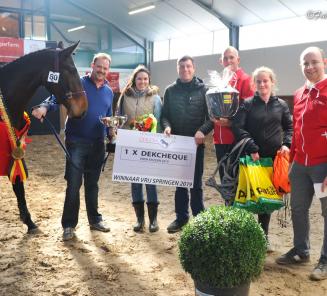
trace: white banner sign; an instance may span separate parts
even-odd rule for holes
[[[193,138],[189,137],[172,135],[168,137],[162,134],[135,131],[119,129],[116,141],[116,147],[113,168],[112,181],[127,182],[148,184],[181,187],[187,187],[192,188],[194,175],[196,152],[196,145]]]

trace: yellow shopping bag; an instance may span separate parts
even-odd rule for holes
[[[244,185],[245,182],[247,187],[246,192],[247,192],[245,201],[244,203],[244,198],[239,198],[236,196],[234,205],[237,207],[245,208],[250,211],[256,213],[270,213],[280,208],[284,205],[282,196],[279,196],[275,188],[272,183],[273,167],[273,163],[271,158],[262,158],[258,161],[254,162],[250,156],[245,156],[247,157],[240,158],[240,172],[242,167],[243,172],[241,177]],[[244,182],[244,177],[247,180]]]
[[[247,191],[249,186],[250,186],[248,178],[246,172],[246,168],[244,164],[240,162],[239,167],[239,172],[237,189],[235,197],[234,204],[237,203],[241,206],[240,207],[244,206],[246,204],[248,192]]]

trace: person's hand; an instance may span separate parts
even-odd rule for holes
[[[117,129],[113,127],[110,127],[108,131],[108,135],[111,137],[115,137],[117,134]]]
[[[283,145],[280,149],[282,155],[287,154],[291,151],[290,150],[287,146]]]
[[[166,136],[170,136],[171,134],[171,128],[170,127],[166,127],[164,131],[164,133]]]
[[[201,131],[197,131],[194,137],[195,139],[196,144],[199,145],[204,144],[205,140],[205,136]]]
[[[327,186],[327,177],[325,177],[324,181],[322,183],[322,189],[321,187],[322,192],[324,192]]]
[[[109,127],[109,125],[111,122],[111,117],[101,117],[101,119],[100,119],[103,124],[108,127]]]
[[[260,159],[259,153],[257,152],[255,153],[251,153],[251,157],[254,162]]]
[[[43,106],[39,106],[41,107],[38,107],[32,110],[32,114],[35,118],[39,119],[42,123],[43,121],[43,117],[45,117],[47,113],[47,108]]]
[[[232,126],[231,125],[231,121],[229,119],[225,118],[221,118],[216,120],[215,119],[215,123],[216,123],[221,126],[226,127]]]

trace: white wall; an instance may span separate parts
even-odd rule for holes
[[[251,74],[256,67],[263,66],[267,66],[273,69],[277,75],[278,87],[277,95],[292,95],[294,91],[304,83],[304,81],[299,64],[299,56],[304,49],[309,46],[318,46],[327,52],[327,41],[307,44],[301,44],[286,46],[259,49],[243,51],[240,52],[241,62],[241,66],[247,73]],[[176,65],[176,60],[164,61],[154,62],[150,64],[151,78],[151,83],[157,85],[160,89],[160,95],[163,96],[165,88],[177,78]],[[207,70],[216,70],[221,71],[222,67],[218,64],[219,56],[217,55],[209,55],[207,56],[195,57],[196,73],[197,76],[203,79],[208,78]]]

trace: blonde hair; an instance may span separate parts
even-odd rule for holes
[[[277,80],[275,72],[270,68],[265,66],[262,66],[255,69],[252,74],[252,81],[253,85],[255,85],[257,77],[260,73],[264,73],[268,74],[270,78],[273,83],[272,91],[272,95],[275,95],[277,90]]]
[[[95,63],[97,59],[105,59],[109,61],[109,64],[111,64],[111,56],[109,54],[100,52],[100,53],[95,54],[93,58],[92,63]]]

